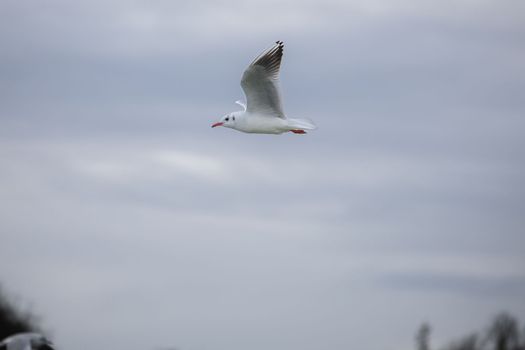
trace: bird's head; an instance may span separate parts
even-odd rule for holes
[[[219,122],[214,123],[211,127],[213,128],[215,127],[222,126],[226,127],[233,128],[235,127],[236,121],[238,118],[238,114],[237,112],[233,112],[226,115],[221,118]]]

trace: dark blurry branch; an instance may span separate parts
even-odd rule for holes
[[[5,338],[11,335],[22,332],[37,332],[41,329],[38,325],[39,321],[38,317],[28,310],[23,309],[11,298],[7,294],[0,284],[0,341]]]
[[[484,332],[471,334],[452,342],[447,346],[443,347],[444,350],[525,350],[525,328],[520,332],[520,326],[518,320],[508,313],[503,312],[495,316],[491,323]],[[430,350],[429,339],[431,327],[425,323],[419,329],[416,334],[416,346],[417,350]]]
[[[429,324],[425,323],[423,323],[420,327],[416,334],[415,340],[416,342],[416,349],[419,350],[430,350],[430,337],[431,329]]]
[[[514,350],[518,348],[519,338],[519,330],[518,321],[514,317],[507,313],[501,313],[495,317],[492,324],[489,328],[487,334],[487,338],[493,345],[492,349],[497,350]]]
[[[481,344],[479,343],[478,336],[477,334],[473,334],[466,336],[458,341],[454,342],[445,349],[449,350],[476,350],[481,349]]]

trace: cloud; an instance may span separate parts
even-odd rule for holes
[[[285,0],[236,2],[98,1],[73,4],[65,1],[35,2],[3,1],[0,6],[0,156],[1,227],[0,276],[8,288],[33,301],[63,347],[148,349],[174,345],[182,349],[333,348],[408,348],[418,323],[427,319],[444,335],[456,333],[504,308],[524,316],[522,259],[523,235],[523,61],[523,12],[520,4],[508,1],[397,1],[302,1]],[[238,82],[243,69],[259,51],[279,38],[287,43],[281,78],[288,116],[313,118],[320,127],[309,135],[248,135],[210,128],[211,121],[237,107],[232,103],[243,96]],[[85,315],[81,327],[78,315]]]

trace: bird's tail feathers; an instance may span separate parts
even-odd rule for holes
[[[317,127],[313,122],[313,121],[306,119],[288,119],[288,124],[291,128],[296,129],[309,130],[313,130],[317,128]]]

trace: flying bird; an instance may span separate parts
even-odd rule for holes
[[[246,104],[240,101],[236,101],[244,110],[230,113],[222,117],[219,122],[213,123],[212,128],[221,126],[230,128],[247,133],[270,134],[281,134],[285,132],[292,132],[298,134],[305,134],[307,130],[317,129],[315,125],[309,120],[287,118],[284,113],[279,83],[279,74],[284,45],[282,41],[277,41],[273,46],[260,54],[244,71],[241,81],[241,86],[246,96]]]
[[[0,344],[0,349],[3,350],[55,350],[53,343],[49,341],[46,337],[38,333],[31,333],[19,333],[8,337],[3,340]]]

